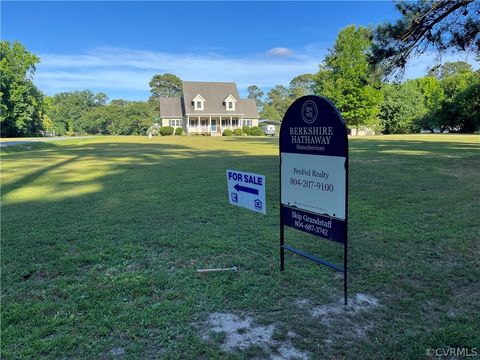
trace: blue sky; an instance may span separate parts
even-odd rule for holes
[[[128,2],[1,2],[1,39],[11,41],[17,40],[42,59],[35,76],[35,83],[49,96],[61,91],[89,88],[94,91],[105,91],[110,99],[119,98],[145,100],[149,95],[148,82],[155,73],[171,72],[185,80],[198,81],[235,81],[242,95],[246,95],[246,86],[254,84],[266,89],[278,84],[286,85],[297,74],[316,72],[329,47],[333,46],[339,29],[351,24],[368,26],[394,20],[399,16],[392,1],[363,2]],[[412,62],[407,72],[407,77],[421,76],[434,61],[432,56]]]

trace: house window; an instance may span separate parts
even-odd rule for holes
[[[224,104],[226,105],[226,109],[230,111],[235,110],[235,105],[233,101],[228,101]]]
[[[198,120],[196,119],[194,120],[190,120],[190,126],[193,127],[197,127],[198,125]]]
[[[192,100],[192,105],[194,106],[194,110],[204,110],[204,106],[205,100],[200,94],[197,94]]]
[[[232,119],[232,126],[238,127],[238,122],[239,124],[238,120],[239,119]]]
[[[243,120],[243,124],[246,126],[247,126],[251,127],[252,125],[252,120]]]
[[[181,124],[181,119],[170,119],[169,122],[169,126],[174,127],[179,127],[183,126]]]
[[[235,109],[235,103],[237,100],[230,94],[225,98],[223,103],[227,111],[234,111]]]

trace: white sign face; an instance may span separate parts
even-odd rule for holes
[[[226,170],[227,179],[228,195],[230,204],[240,206],[261,213],[266,214],[265,189],[265,176],[261,175],[243,172],[235,170]]]
[[[281,203],[286,206],[295,207],[303,210],[321,215],[325,215],[340,219],[345,219],[345,206],[346,172],[345,168],[346,158],[335,156],[323,156],[289,153],[281,153],[281,159],[282,163],[281,170]]]

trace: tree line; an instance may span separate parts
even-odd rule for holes
[[[333,48],[329,50],[317,73],[299,75],[290,82],[289,89],[279,84],[265,94],[255,85],[248,87],[249,97],[255,99],[263,117],[274,120],[281,120],[286,110],[293,101],[300,96],[311,94],[323,96],[331,100],[340,111],[347,124],[351,128],[365,127],[386,134],[418,132],[422,129],[428,131],[471,133],[480,129],[480,70],[474,71],[471,65],[465,62],[450,62],[434,67],[423,77],[402,82],[386,81],[385,71],[372,61],[373,34],[371,29],[351,25],[341,30]]]
[[[480,130],[480,70],[474,71],[467,62],[453,62],[434,67],[423,77],[401,82],[398,77],[411,57],[435,48],[440,52],[448,50],[469,50],[480,62],[480,24],[477,17],[480,10],[480,2],[464,0],[452,2],[429,1],[415,2],[400,1],[395,4],[402,16],[397,22],[383,24],[374,29],[352,25],[340,30],[334,45],[328,52],[315,74],[299,74],[291,80],[288,87],[277,84],[266,93],[256,85],[248,86],[248,97],[255,99],[262,119],[281,120],[287,108],[296,98],[309,94],[324,96],[336,105],[350,128],[365,127],[385,134],[418,132],[422,129],[427,131],[474,132]],[[89,90],[63,92],[50,97],[45,95],[33,83],[36,66],[41,60],[17,42],[0,41],[0,121],[2,137],[53,135],[95,134],[131,135],[144,134],[151,125],[159,121],[159,97],[181,96],[181,79],[173,74],[155,74],[149,83],[151,95],[147,101],[109,100],[105,93],[94,93]]]

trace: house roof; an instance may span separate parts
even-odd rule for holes
[[[160,101],[160,113],[161,117],[183,117],[183,108],[181,98],[162,98],[161,96]]]
[[[244,114],[243,118],[259,118],[259,113],[256,104],[255,99],[251,98],[246,98],[248,99],[240,99],[238,104],[236,105],[241,109],[243,114]]]
[[[224,102],[225,98],[231,95],[238,99],[240,98],[235,82],[199,82],[183,81],[182,84],[185,109],[186,114],[213,114],[238,115],[242,113],[239,108],[234,111],[227,111]],[[205,99],[204,108],[203,110],[194,110],[193,99],[200,94]]]
[[[231,82],[198,82],[182,81],[183,94],[183,98],[160,98],[160,114],[162,118],[175,117],[181,117],[185,115],[209,115],[242,116],[245,118],[259,118],[259,113],[254,99],[241,99],[235,83]],[[194,110],[193,100],[199,95],[205,99],[204,110]],[[234,111],[227,110],[224,102],[231,94],[237,101]]]

